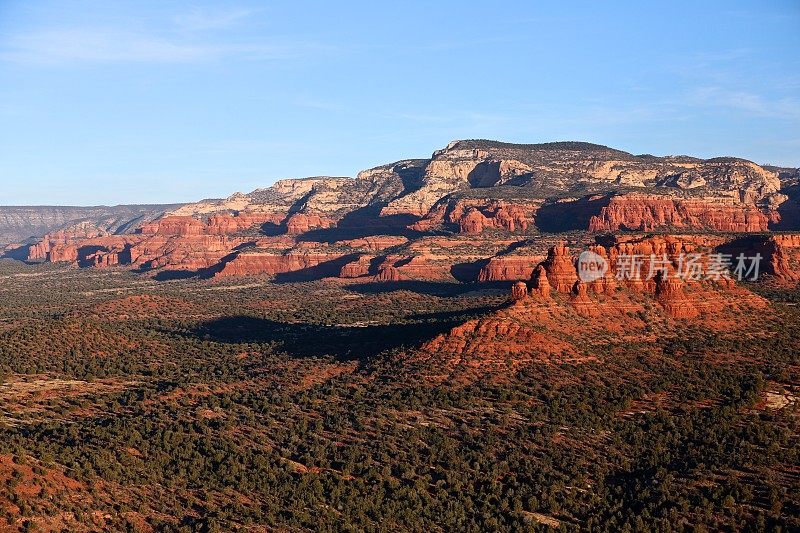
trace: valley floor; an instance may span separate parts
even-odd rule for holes
[[[303,531],[512,531],[549,529],[612,531],[800,530],[800,460],[798,442],[800,366],[800,291],[765,285],[750,287],[772,301],[769,312],[729,329],[672,319],[650,326],[639,337],[590,339],[577,328],[569,340],[592,356],[580,361],[535,360],[468,376],[433,379],[448,362],[414,356],[419,347],[455,327],[510,305],[510,283],[369,282],[338,279],[282,283],[263,278],[160,281],[120,269],[88,270],[0,261],[0,531]]]

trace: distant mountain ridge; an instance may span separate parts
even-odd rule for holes
[[[363,170],[355,178],[323,176],[284,180],[246,194],[236,193],[224,199],[209,199],[170,208],[140,208],[137,212],[80,221],[51,232],[27,249],[26,259],[99,267],[124,266],[165,276],[284,275],[362,277],[384,280],[492,280],[525,279],[544,247],[561,238],[593,239],[592,234],[631,232],[679,232],[725,234],[759,234],[763,246],[768,232],[800,230],[800,194],[794,169],[767,168],[741,158],[637,155],[598,144],[574,141],[533,144],[517,144],[485,140],[457,140],[424,159],[406,159]]]
[[[736,197],[744,203],[780,202],[781,179],[792,169],[765,168],[745,159],[733,157],[718,157],[705,160],[689,156],[669,156],[635,155],[603,145],[578,141],[564,141],[534,144],[519,144],[480,139],[453,141],[427,159],[407,159],[361,171],[355,178],[321,177],[280,180],[270,187],[245,194],[237,193],[226,199],[213,199],[183,206],[174,213],[178,215],[205,215],[219,211],[244,209],[273,212],[290,210],[337,216],[354,209],[380,205],[382,216],[403,214],[422,218],[438,202],[447,196],[460,194],[493,196],[496,190],[502,197],[545,198],[568,195],[613,192],[629,192],[631,188],[673,196],[715,196]]]
[[[49,233],[66,229],[70,226],[83,223],[94,225],[98,231],[115,234],[132,231],[141,224],[158,217],[168,211],[176,209],[181,204],[149,205],[91,206],[86,207],[74,206],[0,206],[0,245],[23,242],[27,240],[40,238]]]

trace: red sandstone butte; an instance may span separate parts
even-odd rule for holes
[[[241,253],[225,264],[221,271],[215,275],[218,277],[265,275],[275,275],[302,271],[330,263],[342,258],[345,254],[294,250],[286,253],[250,251]],[[339,268],[332,265],[319,273],[324,276],[338,276],[340,272]]]
[[[435,338],[407,357],[409,363],[425,369],[427,375],[440,379],[473,379],[494,372],[513,372],[529,363],[579,363],[597,359],[586,348],[594,343],[607,349],[609,344],[625,338],[645,342],[654,340],[653,326],[662,331],[670,329],[677,319],[701,322],[704,327],[727,329],[741,327],[769,309],[767,301],[730,281],[719,283],[699,282],[687,284],[681,280],[658,277],[652,284],[622,284],[621,289],[609,294],[594,292],[589,284],[578,281],[565,290],[551,290],[546,261],[537,266],[532,277],[530,291],[527,284],[519,282],[511,286],[513,304],[494,313],[466,322]],[[642,250],[663,250],[672,254],[691,245],[668,236],[627,242],[622,246]],[[549,264],[567,266],[565,246],[555,246],[549,255]],[[619,256],[620,245],[612,244],[608,256]],[[559,269],[552,269],[565,281],[566,275]]]
[[[494,256],[481,269],[478,276],[478,281],[486,282],[493,281],[506,281],[525,280],[529,279],[536,265],[544,259],[544,256],[516,255]]]
[[[561,292],[569,292],[573,287],[578,278],[576,267],[572,258],[568,247],[562,243],[551,247],[545,260],[542,265],[547,273],[547,278],[555,290]]]

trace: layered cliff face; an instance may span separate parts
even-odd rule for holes
[[[423,217],[409,227],[415,231],[428,232],[435,230],[453,231],[468,235],[478,235],[489,229],[494,229],[512,233],[525,233],[534,228],[535,214],[544,201],[539,199],[516,198],[507,200],[488,197],[472,197],[455,194],[438,201]]]
[[[302,213],[294,213],[287,218],[286,223],[286,231],[288,235],[299,235],[315,229],[324,229],[331,228],[336,226],[336,221],[327,217],[316,215],[309,215]]]
[[[306,279],[326,277],[353,277],[370,276],[377,274],[376,259],[381,251],[406,244],[407,238],[392,236],[379,236],[368,238],[340,241],[332,243],[296,242],[292,237],[259,238],[252,245],[231,254],[216,276],[221,277],[296,274],[295,279]]]
[[[264,275],[273,276],[295,272],[300,272],[319,277],[334,277],[339,275],[341,270],[341,260],[349,255],[333,251],[293,250],[285,252],[270,252],[253,250],[238,254],[230,261],[215,275],[219,277]]]
[[[246,212],[279,216],[284,219],[298,213],[309,216],[316,216],[330,220],[339,220],[348,214],[370,205],[380,205],[417,188],[424,170],[425,160],[405,160],[360,172],[356,178],[338,177],[317,177],[280,180],[270,187],[256,190],[247,194],[237,193],[226,199],[208,200],[186,205],[172,212],[173,215],[202,217],[222,212]]]
[[[407,214],[422,217],[443,197],[453,192],[473,188],[491,187],[500,185],[531,172],[531,168],[516,159],[496,159],[491,152],[477,147],[462,147],[460,141],[455,141],[443,150],[435,152],[426,166],[418,188],[391,201],[382,210],[382,215]]]
[[[772,274],[778,279],[785,282],[800,282],[800,235],[777,235],[769,237],[763,247],[767,263],[767,272]]]
[[[461,154],[471,151],[476,159],[502,162],[514,171],[497,179],[492,185],[513,183],[519,185],[563,191],[573,191],[588,186],[637,187],[661,187],[682,190],[710,190],[737,197],[742,201],[755,202],[779,191],[781,184],[777,172],[767,170],[749,161],[733,158],[721,158],[704,160],[683,156],[673,157],[635,156],[625,152],[590,143],[570,142],[549,143],[534,145],[521,145],[489,141],[456,141],[445,150],[434,154],[434,158],[447,158],[450,153]],[[483,181],[474,186],[487,186],[487,182]]]
[[[733,197],[687,198],[672,198],[656,195],[630,194],[612,197],[608,206],[602,207],[599,215],[593,216],[590,220],[588,230],[593,231],[616,231],[622,229],[628,230],[651,231],[658,229],[695,229],[724,232],[762,232],[768,230],[770,222],[775,220],[776,211],[768,208],[742,202]]]
[[[316,243],[323,259],[349,257],[351,265],[338,268],[346,277],[369,276],[379,279],[517,280],[530,274],[536,262],[507,256],[498,242],[570,231],[687,231],[737,233],[765,232],[775,227],[790,230],[794,219],[800,220],[795,179],[779,169],[766,169],[745,160],[730,158],[703,160],[687,157],[636,156],[599,145],[572,142],[518,145],[488,141],[456,141],[426,159],[400,161],[363,171],[356,178],[320,177],[278,181],[271,187],[218,200],[207,200],[181,206],[159,217],[143,216],[135,224],[82,226],[51,233],[30,248],[29,259],[73,262],[85,266],[129,265],[139,269],[169,269],[274,275],[280,270],[317,268],[312,259],[295,261],[291,256],[301,243]],[[398,249],[364,250],[360,245],[342,244],[360,238],[397,238],[409,240]],[[424,240],[433,235],[450,238],[461,246],[445,250]],[[269,243],[265,253],[258,241],[278,237],[283,240],[279,250]],[[551,282],[558,285],[568,282],[556,271]],[[324,247],[338,243],[339,251],[332,252]],[[286,259],[266,259],[272,253]]]
[[[49,259],[55,262],[63,260],[50,258],[49,254],[56,249],[62,249],[76,240],[80,240],[91,239],[107,235],[107,232],[93,223],[85,221],[67,227],[47,235],[40,241],[30,247],[28,251],[29,260],[42,260]],[[56,257],[60,256],[61,252],[57,252]],[[77,257],[77,251],[74,256]]]
[[[483,282],[502,281],[525,280],[530,279],[536,265],[540,263],[544,258],[544,256],[517,254],[519,255],[502,255],[493,257],[489,259],[486,265],[482,267],[479,273],[478,280]]]

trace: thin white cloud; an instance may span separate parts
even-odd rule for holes
[[[762,117],[800,120],[800,99],[789,97],[771,98],[752,92],[740,90],[733,90],[721,87],[702,87],[695,90],[690,94],[689,102],[696,105],[723,107]]]
[[[259,10],[251,9],[235,9],[215,10],[195,8],[174,18],[177,27],[186,31],[199,31],[225,29],[235,26],[259,12]]]
[[[225,58],[268,60],[277,59],[295,59],[330,52],[334,48],[309,41],[236,43],[210,43],[164,37],[147,33],[108,29],[62,29],[33,32],[6,38],[6,44],[0,51],[0,60],[33,64],[59,64],[79,62],[127,62],[184,63],[219,60]]]
[[[7,48],[0,57],[10,61],[40,63],[57,63],[67,61],[106,62],[122,61],[165,62],[184,62],[207,58],[211,55],[217,55],[215,49],[196,45],[176,43],[150,35],[108,30],[50,30],[12,37]]]

